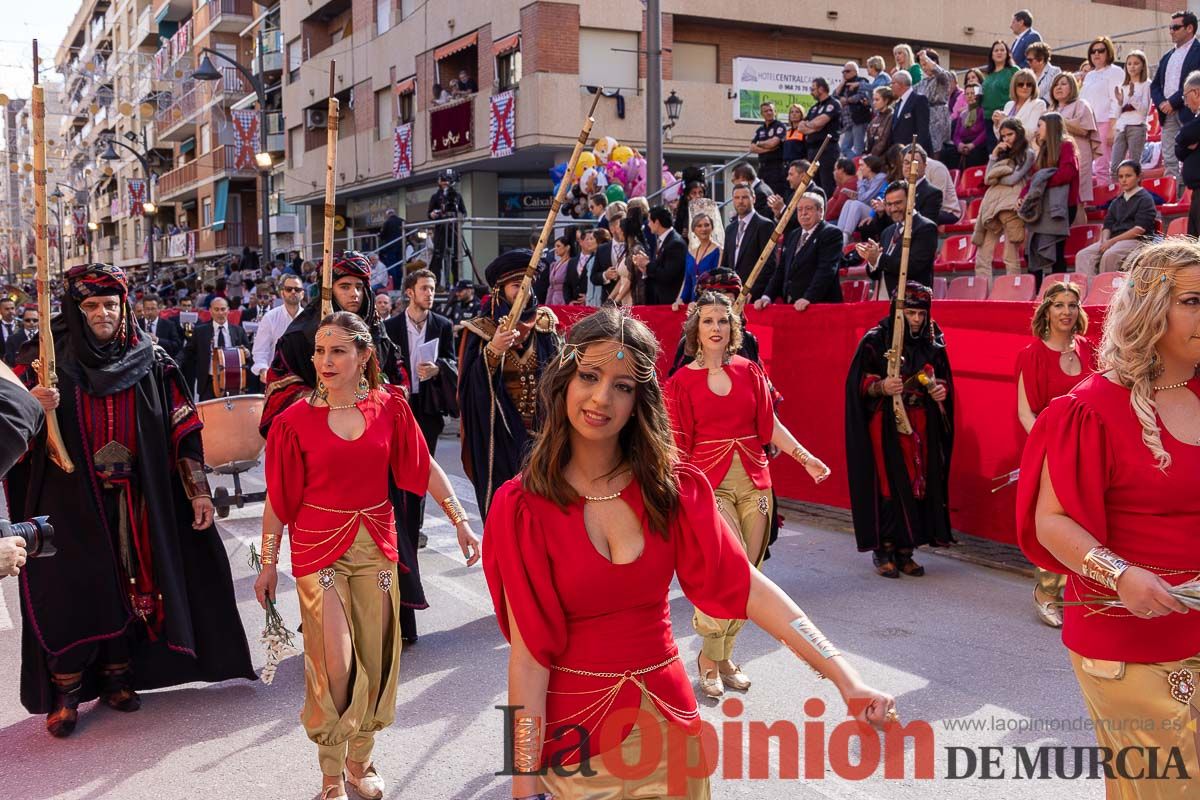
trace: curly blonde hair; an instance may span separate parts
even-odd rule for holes
[[[1153,384],[1161,369],[1154,347],[1166,332],[1168,312],[1172,302],[1173,273],[1176,269],[1200,265],[1200,242],[1191,237],[1172,237],[1146,246],[1132,256],[1126,264],[1128,275],[1124,284],[1113,297],[1107,312],[1099,355],[1100,369],[1111,371],[1119,383],[1131,391],[1130,404],[1142,428],[1141,439],[1153,456],[1159,469],[1166,470],[1171,464],[1171,455],[1164,449],[1156,413]]]
[[[696,357],[702,350],[699,340],[700,313],[706,306],[715,305],[721,307],[725,312],[730,324],[730,336],[724,359],[727,363],[732,356],[740,351],[743,338],[742,323],[739,315],[733,312],[733,303],[726,295],[717,292],[707,291],[699,295],[690,309],[684,325],[684,353],[689,357]]]

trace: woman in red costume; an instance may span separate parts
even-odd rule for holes
[[[337,312],[324,318],[316,332],[313,360],[318,382],[310,397],[290,405],[272,424],[267,443],[267,501],[263,515],[262,571],[254,586],[261,605],[276,595],[278,546],[284,524],[290,527],[292,567],[300,603],[304,637],[306,692],[302,718],[309,737],[316,743],[323,780],[321,800],[345,800],[345,779],[365,798],[382,798],[385,785],[371,758],[375,733],[393,722],[400,651],[398,604],[396,531],[388,489],[389,470],[397,487],[417,495],[430,491],[456,527],[458,541],[469,566],[478,560],[478,543],[442,469],[430,459],[424,439],[400,391],[383,385],[369,329],[357,314]]]
[[[733,313],[731,301],[723,293],[703,293],[692,306],[685,324],[685,352],[693,361],[673,375],[666,386],[672,425],[681,459],[698,468],[715,490],[717,509],[739,540],[750,561],[757,569],[766,551],[771,513],[771,477],[764,449],[769,444],[794,457],[818,484],[829,476],[829,469],[797,441],[774,414],[772,390],[759,365],[736,354],[742,345],[741,318]],[[709,698],[720,698],[725,688],[747,691],[751,681],[731,658],[735,639],[746,620],[711,617],[698,607],[693,615],[693,626],[704,642],[698,660],[700,691]]]
[[[1098,743],[1116,755],[1119,769],[1106,775],[1108,797],[1151,799],[1191,796],[1199,769],[1195,723],[1200,712],[1200,697],[1195,696],[1196,672],[1200,667],[1200,613],[1188,610],[1172,592],[1173,588],[1200,576],[1196,534],[1200,527],[1200,396],[1200,244],[1180,236],[1146,246],[1127,261],[1128,279],[1108,307],[1097,372],[1048,405],[1032,428],[1022,461],[1017,505],[1019,543],[1028,557],[1041,567],[1069,574],[1062,637],[1095,727]]]
[[[700,759],[698,708],[671,631],[668,596],[673,576],[677,575],[685,594],[715,618],[751,618],[837,686],[856,720],[880,726],[898,719],[892,698],[865,685],[851,666],[787,595],[751,566],[739,541],[722,519],[707,479],[695,466],[678,463],[655,367],[659,347],[649,328],[609,306],[574,324],[560,358],[547,369],[540,391],[547,415],[525,470],[500,488],[487,520],[484,566],[500,627],[510,642],[508,703],[512,710],[512,797],[554,799],[709,798],[709,779],[676,777],[678,785],[668,785],[666,750],[645,779],[630,781],[613,774],[606,763],[619,754],[633,764],[643,740],[664,742],[673,725],[672,740],[685,742],[690,764]]]
[[[1032,328],[1035,339],[1018,356],[1016,369],[1018,418],[1027,435],[1037,419],[1052,399],[1068,393],[1084,378],[1095,370],[1093,346],[1085,336],[1089,320],[1081,305],[1082,294],[1077,284],[1066,282],[1059,282],[1047,288],[1037,307],[1032,322]],[[1034,589],[1035,607],[1039,620],[1052,627],[1059,628],[1063,625],[1061,611],[1058,605],[1063,599],[1066,576],[1034,566],[1036,581]]]

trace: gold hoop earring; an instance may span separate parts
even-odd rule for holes
[[[317,399],[327,402],[328,398],[328,389],[321,378],[318,379],[315,391],[315,395]]]

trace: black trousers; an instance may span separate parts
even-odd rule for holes
[[[819,161],[819,167],[814,179],[824,192],[826,198],[831,198],[836,188],[836,182],[834,176],[835,167],[840,154],[836,140],[826,147]],[[809,144],[809,161],[813,160],[819,147]]]
[[[417,552],[419,535],[423,526],[425,506],[425,495],[418,496],[406,492],[405,515],[403,534],[409,538],[414,552]],[[435,455],[438,439],[444,427],[444,418],[440,413],[434,414],[419,412],[414,408],[414,416],[426,442],[431,458]],[[418,637],[415,620],[415,609],[401,604],[399,612],[399,620],[402,640],[414,640]]]
[[[1189,209],[1187,231],[1188,235],[1195,237],[1200,235],[1200,187],[1193,190],[1192,199]]]
[[[78,645],[58,655],[48,655],[48,664],[51,672],[55,674],[71,674],[84,672],[93,666],[114,666],[130,663],[130,633],[126,632],[112,638]]]

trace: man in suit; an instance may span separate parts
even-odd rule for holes
[[[4,362],[10,366],[15,366],[19,349],[27,340],[32,338],[37,333],[40,318],[38,308],[34,306],[29,306],[24,309],[20,319],[20,325],[16,333],[9,337],[5,343],[3,356]]]
[[[736,215],[726,228],[722,261],[723,266],[736,272],[743,282],[747,280],[761,252],[770,240],[774,227],[770,219],[759,214],[754,209],[753,195],[749,184],[739,183],[734,186],[732,202]],[[768,275],[763,271],[752,290],[751,296],[757,296],[767,284]]]
[[[20,328],[16,313],[16,304],[14,299],[10,297],[0,297],[0,348],[6,347],[9,338],[19,332]]]
[[[584,233],[584,238],[591,237],[596,243],[594,256],[590,262],[588,300],[588,305],[601,306],[609,297],[616,285],[618,275],[613,264],[612,249],[613,245],[609,228],[598,228]]]
[[[1010,25],[1010,29],[1015,37],[1010,49],[1011,58],[1016,66],[1023,69],[1027,67],[1026,50],[1030,44],[1042,41],[1040,33],[1033,29],[1033,19],[1031,13],[1027,10],[1021,10],[1014,13]]]
[[[274,305],[269,284],[259,283],[252,294],[247,298],[243,307],[240,319],[240,323],[253,322],[258,323]]]
[[[916,212],[936,223],[940,223],[944,198],[943,192],[931,183],[926,176],[928,161],[927,151],[919,145],[914,149],[907,145],[902,161],[903,169],[902,173],[906,178],[910,173],[915,158],[916,164],[917,182],[914,208]]]
[[[399,217],[394,209],[389,208],[385,212],[385,218],[381,228],[379,258],[391,276],[394,286],[400,286],[403,280],[404,230],[405,222],[403,218]]]
[[[892,87],[898,98],[893,105],[892,128],[892,142],[904,145],[911,144],[913,136],[917,135],[917,140],[927,153],[933,151],[930,133],[930,109],[927,97],[913,91],[911,75],[905,70],[899,70],[892,77]]]
[[[1184,81],[1193,71],[1200,70],[1200,43],[1196,39],[1198,21],[1196,14],[1191,11],[1180,11],[1172,15],[1169,30],[1174,47],[1162,57],[1151,83],[1151,98],[1156,107],[1161,125],[1161,145],[1166,175],[1180,179],[1180,160],[1176,155],[1175,142],[1181,128],[1195,116],[1183,97]]]
[[[1184,80],[1183,95],[1186,106],[1193,114],[1193,118],[1181,127],[1175,142],[1176,155],[1182,166],[1182,177],[1184,185],[1193,190],[1191,204],[1189,208],[1187,233],[1191,236],[1200,236],[1200,115],[1200,72],[1193,72]]]
[[[786,196],[776,194],[769,199],[770,219],[773,223],[778,220],[785,210],[795,191],[811,166],[811,162],[806,159],[797,159],[788,165],[786,176],[788,191]],[[825,194],[825,190],[814,180],[808,184],[805,191],[819,194],[828,204],[829,197]],[[784,236],[788,235],[798,227],[797,218],[793,215],[788,218],[784,231]]]
[[[903,226],[907,201],[908,183],[902,179],[890,184],[885,191],[884,204],[886,212],[893,222],[883,233],[880,243],[871,240],[858,244],[855,250],[868,264],[868,276],[873,280],[878,280],[882,275],[889,297],[894,292],[898,283],[899,268],[903,246]],[[933,286],[933,266],[938,247],[937,225],[931,220],[914,211],[912,223],[912,234],[907,276],[909,281],[916,281],[926,286]]]
[[[144,295],[142,303],[142,317],[140,321],[142,329],[149,334],[151,341],[163,348],[173,359],[179,359],[184,343],[183,331],[174,320],[160,318],[161,304],[160,299],[153,295]]]
[[[774,271],[766,290],[755,303],[755,308],[762,310],[777,299],[792,304],[796,311],[804,311],[813,303],[839,303],[843,301],[838,276],[842,253],[843,239],[840,229],[823,221],[825,203],[823,197],[815,193],[805,193],[797,203],[796,212],[798,227],[785,241],[780,260]]]
[[[657,243],[653,260],[644,254],[634,255],[634,265],[642,272],[646,285],[646,304],[657,305],[670,305],[678,296],[681,289],[686,268],[687,245],[681,236],[673,229],[671,212],[664,206],[659,205],[650,210],[648,226]]]
[[[770,217],[770,199],[775,192],[766,182],[760,179],[752,166],[742,162],[733,168],[731,176],[734,183],[744,183],[750,187],[754,201],[753,204],[755,212],[764,217]]]
[[[457,376],[454,347],[453,324],[449,319],[432,311],[436,286],[435,276],[430,270],[420,269],[407,274],[403,285],[408,304],[404,312],[392,317],[384,322],[385,331],[398,348],[411,380],[409,404],[428,447],[431,458],[435,455],[438,439],[443,429],[445,413],[457,415],[457,407],[447,407],[447,400],[455,395]],[[410,494],[406,496],[405,531],[416,547],[424,547],[427,539],[421,531],[424,518],[424,498]],[[437,356],[435,361],[417,361],[418,349],[426,342],[437,341]],[[447,391],[441,390],[441,385],[449,387]],[[415,636],[415,618],[412,623]]]
[[[215,297],[210,305],[211,321],[196,325],[193,334],[183,349],[181,366],[189,389],[198,388],[198,400],[203,401],[214,398],[212,375],[212,353],[214,349],[223,349],[231,347],[239,347],[247,349],[247,362],[250,362],[248,338],[243,328],[228,321],[229,305],[225,298]],[[251,365],[247,363],[248,374]]]

